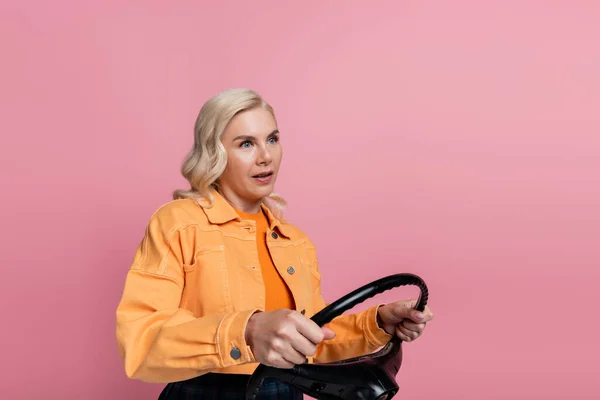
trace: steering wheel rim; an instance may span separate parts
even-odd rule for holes
[[[314,322],[321,327],[346,311],[372,297],[397,287],[411,285],[418,286],[420,290],[419,298],[414,308],[419,311],[423,311],[427,303],[429,294],[428,289],[424,281],[417,275],[410,273],[399,273],[384,277],[366,284],[334,301],[310,318]]]
[[[400,273],[389,275],[366,284],[343,296],[325,307],[310,318],[314,322],[320,327],[328,323],[348,310],[370,298],[389,290],[397,287],[411,285],[419,287],[420,293],[416,304],[414,308],[419,311],[423,311],[427,303],[429,295],[427,286],[423,280],[417,275],[410,273]],[[262,382],[268,377],[274,377],[276,380],[278,376],[288,378],[292,374],[298,374],[299,369],[304,366],[296,366],[290,370],[284,370],[262,364],[260,364],[250,378],[247,387],[246,398],[250,400],[255,398],[255,394],[262,385]],[[383,348],[389,348],[395,346],[399,347],[402,341],[397,335],[393,335],[391,340]],[[351,360],[368,358],[371,355],[364,355],[330,364],[344,364]],[[325,364],[309,364],[312,365],[327,365]]]

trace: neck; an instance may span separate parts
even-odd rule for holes
[[[242,211],[249,214],[254,214],[260,212],[261,209],[262,199],[253,200],[245,199],[228,190],[224,187],[220,192],[223,197],[229,202],[231,206],[238,210]]]

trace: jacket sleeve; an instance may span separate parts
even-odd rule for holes
[[[323,342],[317,346],[317,351],[312,361],[316,363],[323,363],[343,360],[372,353],[389,342],[393,337],[379,327],[377,320],[377,309],[384,304],[378,304],[362,311],[351,314],[343,314],[330,321],[326,326],[336,333],[335,338]],[[309,241],[308,249],[312,262],[311,266],[313,297],[315,308],[315,313],[323,309],[328,305],[323,298],[321,288],[321,276],[315,246]]]
[[[245,330],[247,322],[256,309],[198,317],[179,307],[184,284],[185,266],[191,256],[189,250],[181,245],[186,242],[185,236],[193,234],[192,228],[178,228],[154,215],[148,224],[145,235],[135,254],[133,262],[127,274],[121,299],[116,311],[116,335],[119,352],[123,360],[126,375],[131,378],[156,383],[185,380],[215,369],[256,361],[245,341]]]

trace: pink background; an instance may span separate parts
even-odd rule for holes
[[[594,293],[600,277],[600,45],[600,7],[596,1],[453,2],[409,1],[367,2],[217,2],[179,1],[46,2],[4,1],[0,7],[1,88],[2,258],[1,302],[2,306],[2,398],[107,399],[156,398],[162,387],[128,380],[123,373],[115,342],[114,316],[126,272],[150,214],[185,182],[179,175],[180,162],[191,143],[193,122],[203,101],[224,88],[243,86],[257,89],[277,108],[285,150],[284,163],[277,189],[290,201],[288,216],[310,234],[319,249],[326,296],[330,301],[373,279],[401,271],[420,274],[429,285],[435,318],[420,341],[405,345],[405,359],[398,377],[402,399],[599,399],[598,295]],[[390,301],[411,296],[417,291],[406,288],[387,292],[372,301]]]

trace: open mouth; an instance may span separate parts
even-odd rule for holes
[[[272,171],[268,171],[252,176],[255,178],[265,178],[270,176],[274,173]]]

